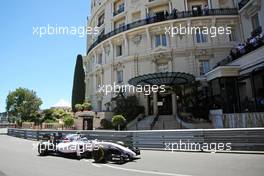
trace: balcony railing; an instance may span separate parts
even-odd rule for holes
[[[235,60],[236,60],[249,53],[256,50],[261,47],[264,46],[264,37],[262,33],[262,27],[260,26],[251,32],[251,37],[247,39],[248,42],[244,44],[244,47],[240,52],[238,48],[232,48],[230,52],[230,55],[225,58],[216,64],[213,68],[213,69],[218,67],[220,66],[224,66],[230,63]],[[250,39],[252,39],[253,38],[257,39],[256,40],[255,44],[250,43]]]
[[[128,24],[120,27],[106,34],[102,35],[92,44],[87,51],[87,54],[96,46],[103,41],[115,35],[131,29],[146,25],[164,21],[169,20],[185,18],[192,17],[211,16],[231,15],[238,15],[238,9],[234,8],[227,8],[223,9],[210,9],[204,12],[200,13],[198,13],[194,11],[185,11],[173,13],[166,15],[164,13],[164,16],[156,16],[148,17],[144,19],[134,22]]]
[[[250,0],[242,0],[238,3],[239,9],[239,10],[243,8]]]

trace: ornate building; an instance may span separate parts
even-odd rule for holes
[[[263,1],[258,0],[254,1],[247,0],[242,2],[235,0],[92,0],[91,5],[91,14],[87,25],[91,27],[98,27],[99,31],[99,35],[88,35],[87,40],[87,55],[83,57],[86,77],[86,98],[91,101],[95,110],[100,111],[111,111],[111,99],[117,95],[113,93],[106,95],[97,91],[101,85],[128,84],[134,78],[139,78],[143,75],[148,75],[158,73],[183,73],[187,75],[193,75],[196,80],[201,82],[202,88],[210,88],[212,81],[220,76],[215,77],[208,71],[214,72],[217,64],[229,55],[231,49],[250,35],[251,31],[257,27],[263,25]],[[162,94],[153,94],[147,97],[142,93],[137,93],[141,105],[145,107],[145,115],[160,114],[175,114],[177,110],[176,107],[177,96],[169,90]],[[227,33],[214,36],[209,35],[199,32],[183,35],[179,34],[175,35],[170,34],[165,30],[180,26],[187,27],[231,27],[231,33]],[[240,68],[232,68],[236,71]],[[159,105],[158,102],[164,102]],[[166,75],[161,78],[165,79]]]

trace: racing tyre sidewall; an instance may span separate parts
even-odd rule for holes
[[[105,162],[105,152],[103,148],[101,147],[99,147],[98,150],[93,150],[93,153],[92,153],[94,161],[97,163]]]
[[[48,153],[48,151],[45,145],[46,144],[39,144],[38,147],[38,152],[40,156],[46,156]],[[45,148],[44,150],[42,149]]]

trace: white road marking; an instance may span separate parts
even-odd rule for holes
[[[159,175],[174,176],[192,176],[190,175],[186,175],[173,173],[157,172],[153,171],[149,171],[141,170],[133,169],[118,167],[107,164],[103,165],[106,166],[110,168],[121,170],[133,172],[142,173],[154,175]]]
[[[92,161],[91,164],[96,167],[101,168],[103,166],[93,163]]]

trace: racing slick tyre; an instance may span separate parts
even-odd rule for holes
[[[38,146],[38,152],[40,156],[44,156],[48,155],[48,150],[45,144],[41,144],[41,142]]]
[[[105,162],[106,161],[105,158],[105,152],[103,148],[101,147],[100,146],[97,150],[93,150],[93,151],[92,155],[94,160],[96,163]]]
[[[125,160],[123,156],[120,156],[120,161],[119,159],[118,164],[124,164],[125,162]]]

